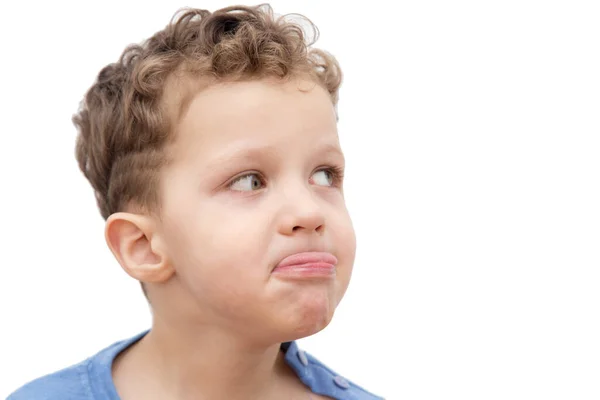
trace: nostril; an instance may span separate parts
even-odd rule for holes
[[[314,231],[316,231],[318,233],[322,233],[324,229],[324,224],[322,224],[315,227]],[[308,229],[304,226],[303,226],[297,225],[299,226],[295,226],[292,228],[292,232],[295,232],[299,230],[306,229]]]

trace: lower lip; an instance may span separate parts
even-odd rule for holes
[[[283,277],[303,279],[306,278],[330,278],[336,275],[336,271],[335,267],[333,264],[322,262],[315,262],[313,263],[307,263],[275,268],[272,274]]]

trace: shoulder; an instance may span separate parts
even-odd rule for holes
[[[96,354],[79,363],[36,379],[22,386],[9,396],[6,400],[82,400],[105,399],[119,399],[112,382],[111,371],[112,362],[116,355],[125,348],[145,335],[149,331],[147,330],[133,337],[116,342],[100,351]]]
[[[340,400],[382,400],[383,398],[372,393],[357,384],[342,376],[324,364],[312,355],[298,348],[297,342],[283,343],[282,347],[286,352],[286,361],[294,370],[302,382],[311,388],[313,392],[334,398]]]
[[[91,398],[88,385],[87,387],[87,366],[88,360],[41,377],[27,383],[8,396],[7,400],[86,400]]]

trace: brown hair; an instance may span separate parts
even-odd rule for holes
[[[87,92],[73,121],[78,131],[76,143],[76,157],[80,168],[93,187],[102,218],[107,219],[111,214],[133,205],[148,213],[160,216],[160,200],[158,190],[159,171],[168,161],[166,147],[174,138],[173,130],[176,118],[194,93],[184,94],[178,101],[178,115],[170,115],[164,101],[165,92],[171,81],[182,77],[215,81],[247,80],[275,77],[283,79],[305,74],[329,92],[333,103],[337,105],[338,91],[342,77],[338,63],[329,53],[311,47],[318,38],[318,31],[315,25],[303,16],[297,16],[313,30],[312,40],[308,38],[301,24],[289,21],[286,16],[275,18],[271,7],[267,3],[256,7],[236,6],[224,8],[214,12],[198,9],[184,9],[176,13],[166,27],[141,44],[127,46],[117,62],[107,65],[100,71],[94,84]]]
[[[234,6],[213,12],[197,9],[184,9],[178,18],[176,13],[170,24],[142,44],[127,47],[117,62],[108,65],[101,70],[94,85],[89,89],[73,121],[77,128],[76,157],[80,168],[93,187],[101,215],[106,220],[113,212],[122,211],[131,201],[147,212],[155,212],[160,204],[157,189],[157,171],[168,161],[164,149],[169,140],[173,140],[171,119],[166,114],[161,100],[168,79],[178,70],[184,71],[190,77],[206,77],[218,80],[247,80],[268,77],[289,77],[302,73],[308,74],[330,93],[333,103],[337,103],[338,91],[341,81],[341,72],[338,64],[332,56],[321,50],[310,48],[318,38],[318,30],[311,22],[303,17],[315,33],[314,40],[308,43],[301,25],[285,20],[286,15],[275,20],[271,6],[264,4],[256,7]]]

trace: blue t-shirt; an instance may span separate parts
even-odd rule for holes
[[[112,378],[112,362],[118,354],[147,334],[148,330],[128,339],[117,342],[99,352],[95,355],[77,364],[34,380],[24,385],[9,396],[6,400],[120,400]],[[335,373],[309,354],[299,349],[296,341],[283,343],[281,347],[285,354],[286,363],[295,371],[301,381],[315,393],[327,396],[339,400],[375,400],[383,398],[374,395],[359,386]]]

